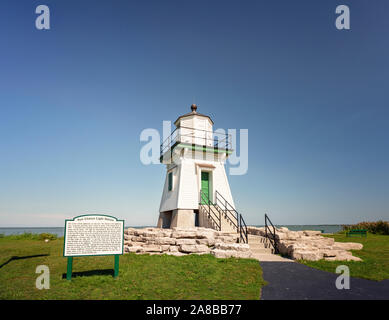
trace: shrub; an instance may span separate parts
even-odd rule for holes
[[[343,231],[348,231],[352,229],[364,229],[373,234],[389,235],[389,222],[380,220],[381,221],[373,222],[362,222],[352,225],[342,225]]]
[[[47,239],[49,240],[53,240],[57,239],[57,235],[49,233],[41,233],[38,238],[39,240],[43,240]]]
[[[38,234],[30,233],[24,232],[26,233],[18,234],[14,234],[6,236],[4,236],[4,238],[14,240],[44,240],[46,239],[53,240],[57,239],[57,235],[48,233],[44,233]]]

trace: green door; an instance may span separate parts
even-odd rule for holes
[[[209,194],[209,172],[201,172],[201,189],[203,194],[204,194],[201,199],[201,203],[204,204],[208,204],[207,198],[209,200],[210,195]]]

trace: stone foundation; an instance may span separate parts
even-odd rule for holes
[[[276,228],[275,237],[278,244],[277,246],[280,253],[293,259],[300,260],[305,260],[316,261],[322,259],[332,261],[361,261],[361,259],[352,255],[353,254],[347,250],[359,250],[363,248],[363,245],[359,243],[349,242],[345,243],[341,242],[335,242],[333,238],[322,237],[320,231],[312,231],[308,230],[304,231],[291,231],[284,227],[280,228]],[[249,226],[247,228],[249,234],[265,236],[265,228],[261,226],[261,228]]]
[[[128,228],[124,233],[124,249],[125,253],[132,252],[139,254],[147,253],[152,254],[165,254],[179,256],[191,254],[211,254],[218,258],[227,258],[231,257],[242,258],[250,258],[252,255],[249,245],[237,243],[240,236],[236,233],[221,232],[213,229],[198,227],[199,228],[186,229],[174,228],[170,229],[152,228],[139,229],[133,228]]]

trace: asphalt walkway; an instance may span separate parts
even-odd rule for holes
[[[260,264],[263,270],[263,279],[269,283],[262,288],[262,300],[354,300],[358,299],[369,300],[378,300],[389,299],[389,280],[374,281],[356,278],[350,278],[350,289],[346,289],[338,290],[334,284],[339,274],[332,273],[312,268],[296,262],[293,263],[260,261]]]

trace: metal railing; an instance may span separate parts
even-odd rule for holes
[[[242,216],[243,215],[239,215],[239,226],[240,232],[239,230],[240,236],[240,243],[241,241],[248,244],[248,235],[247,226]]]
[[[234,207],[217,191],[215,191],[215,203],[217,208],[218,206],[223,213],[225,218],[231,222],[236,229],[236,230],[239,234],[239,242],[249,243],[248,242],[248,237],[247,226],[244,220],[242,215],[238,213]]]
[[[239,224],[239,214],[232,205],[230,205],[226,199],[217,191],[215,191],[215,203],[222,211],[226,219],[230,221],[236,229],[238,232]]]
[[[277,246],[278,241],[276,237],[276,229],[270,219],[266,213],[265,214],[265,237],[269,240],[272,245],[274,249],[274,253],[276,254],[279,252],[278,249],[278,244]],[[269,222],[270,224],[270,225],[268,224]]]
[[[210,131],[199,129],[181,126],[176,128],[169,137],[164,140],[160,146],[160,157],[171,148],[178,143],[184,143],[198,145],[220,149],[231,150],[231,138],[229,134],[222,133],[217,131]]]
[[[201,190],[200,191],[200,198],[199,205],[200,209],[204,209],[207,216],[213,223],[216,227],[215,229],[219,231],[221,231],[221,213],[217,210],[215,209],[215,205],[211,202],[206,194]]]

